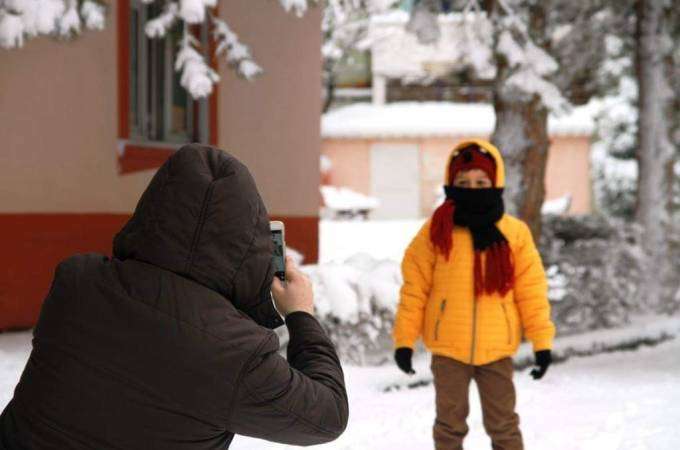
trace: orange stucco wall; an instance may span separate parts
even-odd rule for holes
[[[546,175],[546,197],[550,199],[563,197],[564,195],[571,194],[572,198],[570,213],[575,214],[591,213],[593,207],[592,202],[590,152],[590,139],[586,137],[558,137],[552,139]]]
[[[473,137],[488,138],[484,136],[456,136],[452,137],[388,139],[323,139],[322,153],[330,158],[332,167],[329,177],[332,185],[345,186],[371,196],[370,153],[373,144],[405,144],[416,145],[420,150],[420,183],[421,215],[426,216],[432,212],[444,180],[444,168],[451,149],[460,139]],[[554,136],[552,140],[546,174],[546,199],[551,200],[571,193],[572,199],[570,214],[589,213],[592,209],[590,174],[590,140],[586,137]]]
[[[332,167],[329,173],[329,181],[331,185],[346,186],[356,191],[368,194],[370,191],[370,151],[371,141],[367,140],[336,140],[330,139],[323,141],[322,153],[330,158],[332,163]]]

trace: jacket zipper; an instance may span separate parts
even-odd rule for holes
[[[446,305],[446,299],[443,299],[440,305],[440,308],[436,323],[435,325],[434,336],[435,341],[438,340],[438,334],[440,322],[444,312]]]
[[[474,361],[476,342],[476,331],[477,301],[478,301],[475,297],[473,300],[473,325],[472,336],[471,353],[470,364],[474,365]]]
[[[512,338],[510,322],[506,307],[504,303],[501,303],[505,317],[508,340],[508,344],[509,346],[512,342]]]

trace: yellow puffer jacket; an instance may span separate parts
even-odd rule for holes
[[[473,246],[471,232],[466,228],[454,226],[451,255],[448,260],[436,250],[430,240],[430,219],[426,222],[407,248],[402,263],[403,282],[393,335],[395,347],[413,347],[420,336],[430,352],[473,365],[482,365],[513,355],[517,350],[523,335],[532,342],[534,351],[550,349],[556,330],[550,318],[550,307],[547,297],[547,282],[542,262],[528,227],[524,222],[506,213],[496,225],[509,241],[515,268],[515,288],[502,298],[499,294],[474,296],[473,279]],[[500,152],[489,142],[482,140],[466,140],[457,145],[449,160],[463,147],[476,142],[496,159],[496,187],[503,187],[505,180],[504,165]]]

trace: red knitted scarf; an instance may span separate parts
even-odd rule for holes
[[[502,189],[475,190],[471,189],[454,189],[450,186],[446,189],[447,199],[433,214],[430,229],[431,242],[448,260],[451,255],[453,230],[454,224],[469,228],[473,236],[474,256],[474,289],[476,297],[484,293],[491,295],[496,292],[504,297],[514,286],[514,267],[511,250],[506,239],[494,223],[503,215]],[[450,163],[448,184],[452,185],[457,172],[475,169],[484,170],[495,185],[496,168],[493,159],[481,153],[476,145],[462,150]],[[452,198],[458,196],[458,203]]]

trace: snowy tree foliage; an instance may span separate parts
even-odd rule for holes
[[[183,27],[183,36],[180,42],[176,57],[176,70],[182,72],[181,85],[195,98],[207,97],[212,91],[214,84],[219,81],[219,76],[209,65],[200,48],[200,43],[189,33],[189,25],[203,23],[209,19],[212,24],[212,33],[217,43],[216,54],[224,56],[230,66],[243,78],[251,80],[263,72],[255,62],[248,47],[241,42],[235,32],[221,19],[212,14],[217,5],[217,0],[185,0],[167,1],[163,0],[164,8],[160,14],[147,22],[145,32],[149,38],[163,38],[177,23]],[[78,35],[82,29],[102,30],[105,24],[106,2],[97,0],[0,0],[0,48],[15,48],[22,47],[27,39],[43,35],[66,38]],[[307,8],[318,0],[278,0],[282,7],[288,12],[301,16],[306,12]],[[145,4],[157,3],[162,0],[139,0]]]
[[[335,76],[338,65],[346,59],[350,50],[365,50],[370,46],[369,27],[371,17],[389,10],[397,4],[399,0],[325,0],[322,27],[323,42],[322,51],[324,84],[326,88],[326,110],[332,101],[335,83]]]
[[[69,38],[80,33],[82,29],[99,30],[104,29],[106,8],[104,4],[95,0],[0,0],[0,48],[16,48],[24,45],[25,40],[41,35],[51,35],[63,38]]]
[[[556,74],[559,66],[555,58],[538,45],[530,34],[524,17],[521,2],[499,1],[503,12],[496,22],[477,0],[470,0],[465,3],[461,11],[451,14],[462,15],[462,32],[456,35],[457,46],[466,53],[459,58],[460,67],[452,66],[451,70],[473,69],[478,79],[494,79],[497,75],[497,57],[505,58],[513,73],[504,83],[504,88],[516,93],[520,92],[530,97],[537,95],[546,107],[558,112],[563,111],[569,107],[569,103],[562,95],[558,87],[552,82],[551,77]],[[422,43],[430,44],[439,39],[441,35],[437,18],[442,4],[440,0],[420,0],[413,9],[407,29],[416,34]]]
[[[618,26],[620,6],[628,0],[610,3],[605,0],[547,0],[538,2],[530,0],[454,0],[445,3],[448,9],[463,17],[467,31],[456,44],[460,49],[468,49],[469,55],[451,66],[451,71],[464,73],[473,79],[491,81],[497,125],[491,139],[504,151],[507,164],[506,204],[510,212],[518,215],[528,222],[536,237],[540,232],[540,209],[545,196],[544,180],[549,146],[547,119],[549,110],[558,114],[574,105],[583,105],[607,87],[606,82],[601,78],[599,69],[606,59],[605,36]],[[439,34],[431,29],[439,25],[431,16],[443,12],[444,2],[433,0],[417,0],[411,16],[410,29],[426,42]]]
[[[610,88],[596,99],[599,112],[596,118],[597,130],[593,143],[593,172],[594,192],[598,208],[606,214],[631,220],[634,216],[637,178],[638,174],[635,152],[637,147],[638,89],[633,70],[632,42],[628,42],[620,36],[611,34],[606,37],[607,58],[601,69],[600,76],[609,83]]]

